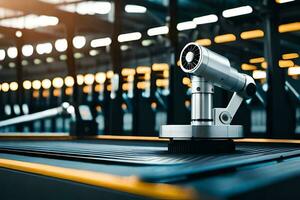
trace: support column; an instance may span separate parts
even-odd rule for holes
[[[171,46],[173,50],[173,56],[171,60],[170,77],[170,94],[168,104],[168,114],[167,112],[168,120],[168,124],[188,124],[190,121],[189,113],[184,104],[185,98],[185,89],[182,83],[182,80],[185,75],[177,64],[177,62],[179,59],[181,49],[180,48],[178,42],[177,20],[178,16],[177,17],[178,5],[178,0],[169,0],[169,15],[170,19],[169,26],[169,37],[171,42]]]
[[[17,53],[16,64],[16,74],[18,86],[19,86],[17,92],[17,102],[21,109],[22,104],[24,101],[24,96],[23,79],[23,67],[21,61],[22,63],[22,47],[23,43],[22,38],[23,37],[19,38],[16,37],[16,46],[18,54]]]
[[[292,103],[288,100],[288,95],[285,89],[285,71],[279,68],[280,52],[280,37],[278,32],[279,18],[279,9],[277,3],[273,0],[267,0],[266,4],[268,11],[264,17],[265,32],[264,47],[264,52],[266,60],[268,64],[267,71],[267,81],[268,85],[267,98],[267,104],[266,108],[267,116],[267,136],[273,138],[277,138],[292,137],[294,133],[295,127],[295,111],[293,108]]]
[[[74,57],[73,40],[75,33],[75,23],[73,19],[71,20],[69,20],[66,24],[66,30],[67,48],[66,52],[67,58],[66,62],[67,66],[68,76],[69,76],[73,77],[74,81],[73,92],[73,96],[70,103],[71,103],[75,106],[79,106],[78,97],[78,93],[77,76],[77,72],[76,65]]]
[[[110,99],[110,106],[109,127],[109,134],[117,135],[122,134],[123,130],[123,111],[121,107],[122,101],[122,83],[121,70],[122,56],[120,47],[120,43],[118,41],[118,36],[121,32],[122,20],[121,22],[123,9],[122,2],[122,0],[115,0],[114,3],[114,18],[113,27],[112,38],[111,51],[110,49],[111,56],[112,68],[114,72],[114,73],[119,75],[119,87],[117,93],[116,91],[116,96],[114,99]]]

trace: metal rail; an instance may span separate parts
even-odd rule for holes
[[[73,114],[74,109],[69,109],[73,107],[68,103],[63,103],[61,106],[43,111],[30,114],[24,115],[9,119],[1,121],[0,122],[0,128],[10,126],[24,123],[33,121],[38,120],[54,117],[63,114]]]

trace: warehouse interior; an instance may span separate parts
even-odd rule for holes
[[[297,189],[300,178],[300,1],[296,0],[28,0],[0,0],[0,183],[1,199],[209,199],[265,199],[300,198],[300,193]]]

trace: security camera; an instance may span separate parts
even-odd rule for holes
[[[243,127],[239,125],[232,125],[230,124],[234,116],[244,99],[253,97],[256,92],[256,86],[253,78],[245,74],[239,73],[236,69],[232,68],[228,59],[205,48],[194,43],[188,43],[183,49],[180,56],[180,65],[182,70],[191,76],[192,87],[191,104],[191,125],[162,125],[160,132],[160,137],[173,139],[170,141],[203,139],[207,140],[216,139],[224,139],[243,138]],[[217,86],[226,90],[234,92],[234,93],[227,107],[223,108],[213,108],[213,102],[214,86]],[[189,148],[190,143],[189,143],[183,148]],[[181,145],[178,149],[182,149]]]
[[[217,86],[229,91],[236,92],[244,97],[249,98],[253,97],[256,92],[256,86],[253,78],[245,74],[239,73],[236,69],[232,68],[228,59],[221,55],[217,54],[202,46],[200,46],[195,43],[188,43],[183,49],[180,56],[181,69],[185,72],[192,75],[196,76],[201,77]]]

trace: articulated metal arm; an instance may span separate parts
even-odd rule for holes
[[[232,97],[229,103],[226,108],[215,108],[213,109],[214,123],[216,125],[229,125],[237,111],[244,99],[244,98],[237,93],[235,92]]]

